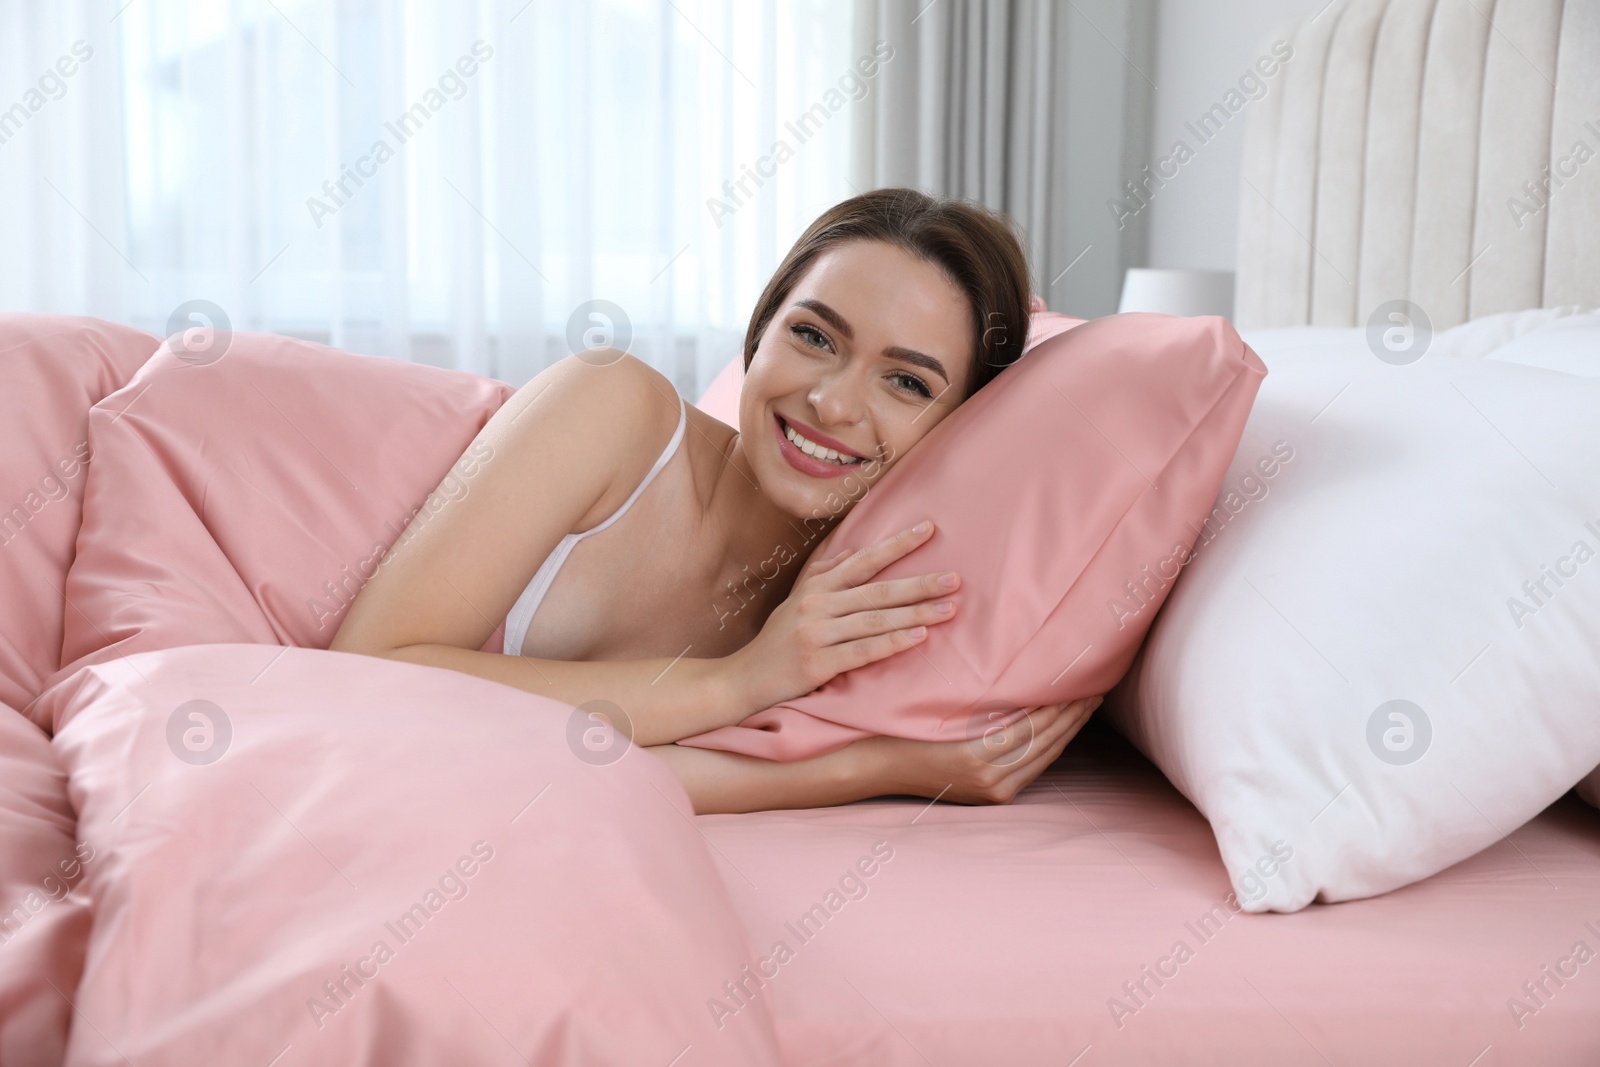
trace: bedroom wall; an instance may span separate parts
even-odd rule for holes
[[[1147,266],[1233,271],[1244,126],[1254,101],[1249,101],[1204,143],[1189,127],[1214,104],[1219,103],[1260,56],[1269,55],[1274,30],[1303,16],[1316,15],[1328,0],[1157,0],[1152,134],[1148,162],[1152,166],[1174,154],[1174,146],[1181,138],[1193,153],[1185,162],[1166,165],[1167,173],[1176,165],[1177,174],[1155,190],[1139,214],[1147,214]],[[1264,79],[1266,92],[1272,92],[1274,79]]]

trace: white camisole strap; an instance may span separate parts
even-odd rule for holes
[[[503,654],[520,655],[531,621],[547,591],[575,545],[583,539],[605,530],[628,510],[674,454],[684,437],[687,419],[685,404],[680,394],[680,417],[675,433],[648,473],[623,504],[605,520],[589,530],[564,536],[524,589],[505,620]]]

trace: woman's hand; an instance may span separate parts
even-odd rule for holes
[[[666,744],[647,749],[668,762],[683,783],[698,814],[834,806],[885,794],[917,795],[971,804],[1008,802],[1060,754],[1100,702],[1101,697],[1031,709],[1029,717],[970,741],[926,742],[884,737],[868,737],[821,756],[784,763],[733,753]]]
[[[908,649],[926,638],[926,627],[954,618],[955,602],[947,598],[959,585],[959,577],[950,571],[947,585],[940,584],[940,574],[872,582],[872,576],[926,542],[934,531],[931,520],[860,550],[808,561],[784,602],[770,614],[756,638],[726,659],[750,714],[815,690],[839,674]]]
[[[1037,707],[1005,729],[994,729],[975,739],[931,742],[877,736],[852,743],[862,748],[859,754],[876,784],[874,795],[903,794],[968,804],[1007,804],[1057,758],[1104,698],[1096,696],[1070,702]]]

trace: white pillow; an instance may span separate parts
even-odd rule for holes
[[[1486,358],[1503,346],[1531,333],[1543,329],[1585,311],[1580,305],[1559,307],[1526,309],[1483,316],[1435,333],[1427,353],[1431,356],[1448,356],[1460,358]]]
[[[1286,910],[1383,893],[1438,872],[1512,833],[1600,763],[1600,401],[1600,382],[1483,359],[1387,363],[1348,343],[1329,351],[1258,349],[1269,369],[1212,516],[1129,672],[1101,709],[1210,820],[1238,897],[1248,911]],[[1546,567],[1570,571],[1557,587]]]
[[[1600,377],[1600,310],[1558,318],[1492,351],[1488,359],[1544,368],[1587,377]],[[1600,767],[1577,785],[1577,796],[1594,806],[1600,807]]]
[[[1597,314],[1576,305],[1559,307],[1527,309],[1486,315],[1437,332],[1430,331],[1423,356],[1433,358],[1499,358],[1498,351],[1525,336],[1573,321],[1586,326],[1595,323]],[[1324,352],[1338,350],[1360,353],[1370,351],[1366,327],[1343,328],[1298,326],[1294,327],[1241,331],[1241,337],[1258,355],[1297,352],[1309,349]],[[1523,360],[1537,366],[1546,366],[1536,360]]]
[[[1587,377],[1600,377],[1600,310],[1559,319],[1523,335],[1495,349],[1488,359],[1544,368]]]

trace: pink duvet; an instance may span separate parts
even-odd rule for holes
[[[62,593],[79,528],[84,489],[93,455],[88,433],[90,407],[122,386],[161,344],[158,339],[137,329],[85,317],[31,314],[0,314],[0,702],[21,710],[44,688],[46,678],[59,668],[63,623],[71,614]]]
[[[467,445],[513,389],[477,375],[342,351],[287,337],[239,332],[215,362],[188,363],[164,344],[123,387],[95,407],[86,420],[96,462],[85,485],[76,559],[66,576],[65,596],[75,609],[66,615],[57,682],[82,666],[137,652],[197,643],[256,642],[326,648],[361,587],[414,516],[423,524],[453,496],[468,491],[477,460]]]
[[[636,750],[603,767],[576,758],[566,706],[456,672],[321,650],[226,644],[168,649],[85,668],[40,699],[78,818],[78,834],[97,853],[79,885],[95,912],[65,1063],[73,1065],[264,1065],[777,1064],[769,1013],[757,1006],[719,1030],[705,1012],[703,1000],[755,962],[680,784],[662,761]]]
[[[71,1017],[69,997],[78,982],[91,916],[86,898],[71,891],[88,865],[97,861],[91,846],[77,840],[75,814],[68,800],[65,777],[44,734],[17,712],[0,704],[0,1063],[8,1067],[46,1067],[60,1063]]]

